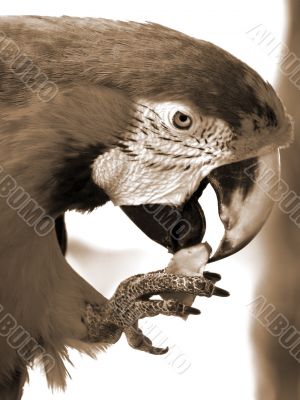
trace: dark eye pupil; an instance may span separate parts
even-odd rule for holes
[[[186,114],[179,111],[178,111],[174,114],[173,119],[173,124],[176,128],[181,129],[188,129],[190,128],[192,124],[192,120],[190,116]]]

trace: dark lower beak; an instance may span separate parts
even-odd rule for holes
[[[205,234],[206,225],[204,213],[199,203],[198,199],[201,194],[197,194],[202,192],[208,181],[203,181],[195,195],[181,207],[175,207],[167,205],[158,204],[154,204],[131,206],[121,206],[121,208],[134,223],[151,239],[167,248],[172,253],[174,253],[182,248],[191,246],[200,242]]]
[[[198,200],[207,184],[211,184],[217,195],[219,207],[219,215],[225,230],[223,238],[217,250],[210,260],[210,262],[224,258],[235,253],[240,250],[250,242],[260,230],[269,215],[273,205],[272,193],[278,186],[280,169],[279,152],[268,154],[268,155],[239,162],[219,167],[210,173],[201,183],[198,189],[188,201],[180,207],[157,204],[132,206],[122,206],[123,211],[128,215],[139,228],[153,240],[167,248],[173,253],[181,249],[201,242],[205,233],[205,217]]]

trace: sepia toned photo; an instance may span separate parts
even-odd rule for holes
[[[300,161],[299,143],[300,91],[300,0],[208,1],[123,1],[73,3],[67,0],[47,2],[11,0],[0,9],[0,400],[152,399],[263,400],[300,400]]]

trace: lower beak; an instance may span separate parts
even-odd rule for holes
[[[167,248],[173,253],[181,249],[202,242],[206,227],[204,214],[198,200],[207,184],[210,183],[216,192],[219,208],[219,215],[224,227],[224,235],[217,250],[209,260],[211,262],[230,256],[245,247],[257,234],[263,226],[271,211],[273,205],[272,194],[279,182],[280,166],[279,151],[267,155],[219,167],[211,172],[201,183],[198,189],[188,201],[180,207],[157,204],[132,206],[121,206],[122,210],[128,215],[139,228],[153,240]]]

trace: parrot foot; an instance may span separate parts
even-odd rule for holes
[[[220,275],[205,271],[204,275],[180,275],[168,273],[162,270],[145,274],[141,274],[133,276],[121,282],[112,298],[104,304],[100,305],[87,303],[84,321],[87,327],[88,333],[86,340],[90,342],[115,343],[121,336],[123,331],[130,346],[136,349],[148,352],[152,354],[164,354],[168,349],[157,348],[153,346],[150,340],[142,332],[138,327],[138,320],[143,318],[156,316],[160,314],[168,316],[184,316],[201,314],[199,309],[185,305],[175,300],[170,299],[166,300],[155,300],[150,299],[151,296],[166,292],[179,293],[185,293],[194,295],[210,297],[214,295],[225,297],[229,295],[228,292],[214,285],[220,279]]]

